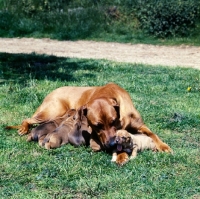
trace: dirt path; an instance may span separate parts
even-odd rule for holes
[[[195,68],[200,70],[200,47],[184,46],[176,46],[171,47],[167,46],[159,46],[140,44],[133,45],[131,44],[109,43],[105,42],[83,41],[59,41],[47,39],[43,39],[23,38],[22,39],[16,38],[12,39],[6,38],[0,38],[0,52],[17,53],[30,53],[34,52],[39,54],[43,54],[54,55],[62,57],[88,58],[101,59],[105,59],[112,60],[120,62],[139,63],[154,65],[174,66],[189,67]]]

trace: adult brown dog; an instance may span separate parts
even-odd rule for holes
[[[89,145],[89,141],[91,132],[91,128],[88,125],[87,118],[83,115],[82,110],[82,109],[77,110],[79,111],[74,111],[74,114],[64,120],[60,125],[60,126],[50,133],[45,137],[42,143],[42,146],[45,146],[46,149],[50,149],[57,148],[61,146],[69,143],[75,146],[85,145]]]
[[[161,151],[170,152],[171,151],[170,147],[166,144],[155,134],[145,125],[139,113],[135,108],[129,95],[127,91],[112,82],[103,86],[95,87],[62,87],[55,90],[45,97],[43,102],[36,111],[31,118],[25,119],[22,123],[18,131],[20,135],[26,134],[28,132],[29,126],[34,124],[52,120],[65,114],[67,110],[72,109],[76,109],[83,107],[84,112],[92,129],[90,144],[94,151],[103,149],[107,149],[111,147],[114,143],[115,135],[117,129],[125,129],[132,133],[140,133],[145,134],[153,139],[155,143],[158,150]]]

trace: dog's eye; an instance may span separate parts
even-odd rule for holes
[[[113,126],[114,126],[116,121],[117,120],[113,119],[110,121],[110,125]]]
[[[98,122],[95,126],[98,128],[102,128],[103,126],[103,124]]]

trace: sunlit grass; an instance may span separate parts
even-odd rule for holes
[[[159,67],[135,64],[127,64],[111,62],[104,60],[70,59],[32,54],[28,55],[22,54],[18,55],[1,53],[0,58],[0,108],[1,112],[0,123],[0,154],[1,162],[0,169],[1,173],[0,198],[20,198],[27,199],[37,198],[42,199],[46,197],[51,198],[128,198],[198,198],[200,193],[199,186],[199,172],[200,108],[198,104],[200,93],[200,74],[199,70],[180,68]],[[111,155],[103,152],[95,153],[89,148],[81,147],[75,148],[69,144],[58,149],[47,151],[34,142],[26,142],[26,136],[20,137],[15,130],[7,131],[3,128],[7,125],[20,124],[23,119],[31,116],[47,94],[56,88],[64,85],[85,86],[101,85],[114,81],[129,92],[133,101],[149,128],[159,135],[162,140],[169,144],[174,151],[174,155],[163,153],[154,153],[147,151],[140,154],[132,161],[121,168],[111,162]],[[186,90],[190,85],[191,91]]]

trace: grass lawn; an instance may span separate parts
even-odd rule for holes
[[[32,54],[12,54],[0,53],[0,131],[0,198],[19,199],[69,198],[82,199],[94,198],[115,199],[145,198],[172,199],[195,199],[200,198],[200,159],[199,155],[200,141],[200,71],[195,69],[177,68],[131,64],[117,63],[104,60],[78,59],[61,58],[57,57]],[[169,144],[174,151],[174,155],[163,153],[154,153],[150,151],[145,151],[121,168],[111,162],[111,155],[103,152],[94,152],[89,148],[81,147],[75,148],[69,144],[57,149],[47,150],[42,148],[35,142],[26,142],[26,136],[20,137],[15,130],[8,131],[3,128],[7,125],[18,125],[24,119],[31,116],[47,94],[58,87],[67,85],[82,86],[102,85],[110,82],[116,82],[130,93],[136,107],[139,111],[148,127],[160,136],[162,140]],[[186,90],[191,86],[191,91]]]

